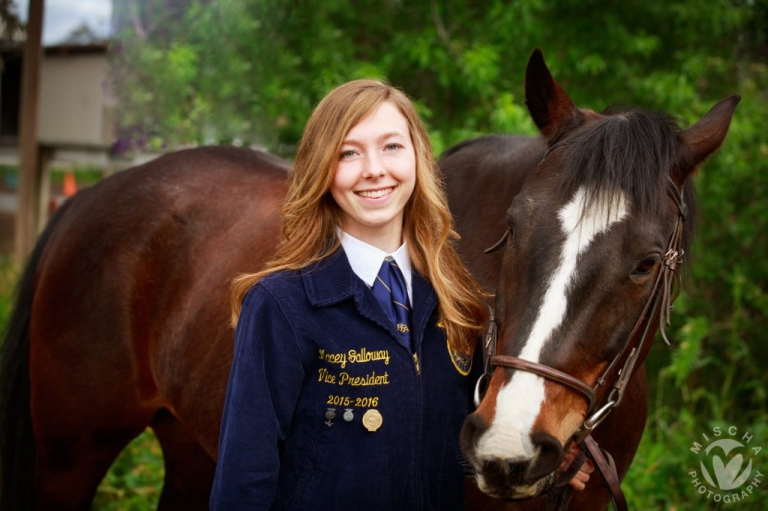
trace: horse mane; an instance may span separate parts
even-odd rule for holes
[[[670,115],[644,110],[623,110],[615,112],[600,121],[583,125],[564,137],[551,147],[551,151],[563,147],[561,172],[563,172],[562,193],[570,195],[581,187],[585,187],[587,204],[614,204],[615,194],[623,192],[632,205],[633,210],[642,217],[648,215],[656,215],[667,207],[667,180],[670,172],[677,164],[677,132],[681,130],[680,123]],[[684,184],[683,196],[688,207],[684,244],[686,248],[690,245],[695,219],[695,195],[690,178]]]

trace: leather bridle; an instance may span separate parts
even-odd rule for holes
[[[600,449],[590,434],[622,401],[629,380],[646,356],[654,335],[649,335],[655,314],[659,314],[658,327],[665,342],[670,344],[664,327],[669,326],[671,307],[681,290],[681,277],[678,270],[683,261],[682,239],[684,222],[687,214],[687,209],[680,188],[668,177],[667,187],[669,196],[677,206],[678,214],[674,229],[668,241],[667,250],[662,259],[650,297],[621,350],[603,372],[592,387],[571,375],[551,367],[509,355],[497,354],[498,335],[494,309],[490,309],[490,318],[485,337],[485,371],[476,384],[474,397],[475,405],[479,406],[483,389],[490,379],[494,368],[501,367],[533,373],[564,386],[583,396],[588,401],[587,418],[571,439],[582,448],[582,455],[578,457],[554,485],[559,486],[567,484],[586,459],[584,452],[592,459],[612,493],[614,507],[618,510],[627,509],[613,461],[608,453]],[[501,240],[485,252],[489,253],[498,250],[505,244],[511,233],[507,231]],[[599,390],[611,386],[606,397],[598,407],[595,401]]]

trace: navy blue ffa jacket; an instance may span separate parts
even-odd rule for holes
[[[481,367],[477,356],[469,377],[459,355],[450,352],[444,331],[438,327],[437,297],[431,285],[414,271],[412,285],[412,350],[397,342],[397,333],[368,286],[353,273],[342,248],[328,258],[301,271],[276,273],[263,279],[246,294],[236,332],[235,351],[223,417],[217,469],[211,499],[211,510],[441,510],[464,509],[464,479],[458,442],[462,422],[469,412],[471,387]]]

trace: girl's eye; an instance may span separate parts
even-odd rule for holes
[[[394,143],[390,143],[385,146],[385,149],[390,151],[392,150],[396,150],[402,147],[400,144]]]
[[[355,155],[354,151],[349,150],[347,151],[343,151],[340,156],[342,159],[346,158],[350,158]]]

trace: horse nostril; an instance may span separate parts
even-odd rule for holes
[[[469,460],[473,457],[473,454],[477,437],[488,429],[488,425],[482,417],[476,413],[472,413],[465,419],[460,436],[460,447],[465,457]]]
[[[532,460],[524,476],[524,480],[528,483],[532,483],[546,476],[556,470],[562,461],[564,455],[564,451],[559,441],[551,435],[542,432],[531,435],[531,439],[538,454]]]
[[[483,462],[483,475],[485,479],[492,487],[499,488],[504,488],[524,482],[524,476],[528,466],[527,462],[521,461],[505,460],[497,458],[492,458]]]

